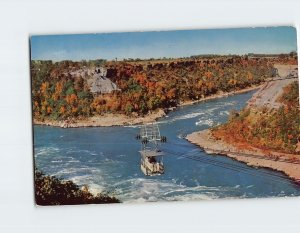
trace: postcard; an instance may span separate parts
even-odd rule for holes
[[[32,102],[35,200],[37,205],[60,205],[180,201],[300,196],[300,121],[297,41],[296,28],[287,26],[271,27],[134,32],[86,34],[46,35],[31,35],[30,40],[30,67],[32,90]]]

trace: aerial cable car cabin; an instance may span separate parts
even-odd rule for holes
[[[141,151],[139,151],[141,155],[141,169],[144,174],[148,176],[159,175],[163,174],[164,172],[163,156],[164,154],[160,149],[159,147],[161,142],[166,142],[166,137],[160,135],[160,131],[158,126],[157,123],[149,123],[151,124],[146,124],[142,126],[141,130],[139,135],[137,135],[137,139],[141,141]]]

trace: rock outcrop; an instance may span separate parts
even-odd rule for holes
[[[72,77],[73,76],[80,76],[87,81],[87,83],[90,89],[90,92],[94,94],[100,94],[109,93],[116,90],[120,90],[115,83],[110,80],[107,76],[107,69],[103,67],[98,67],[94,70],[89,69],[85,67],[81,69],[76,71],[71,72]]]

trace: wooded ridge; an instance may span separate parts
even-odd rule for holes
[[[296,64],[297,57],[288,54],[272,57],[224,56],[216,56],[207,58],[197,57],[173,59],[110,61],[101,60],[76,62],[68,61],[55,62],[51,61],[31,61],[32,98],[33,104],[33,118],[39,121],[49,120],[54,121],[70,119],[81,119],[108,114],[122,114],[132,117],[144,116],[160,109],[166,109],[177,106],[182,102],[198,100],[213,94],[243,89],[263,82],[273,75],[273,67],[275,63]],[[102,79],[111,84],[111,89],[101,89]],[[99,88],[95,90],[96,81]]]

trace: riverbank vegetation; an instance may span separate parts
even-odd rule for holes
[[[128,116],[143,116],[160,109],[165,109],[178,106],[181,102],[197,100],[221,92],[226,92],[243,89],[264,82],[266,78],[271,77],[273,64],[278,63],[292,64],[296,62],[296,58],[289,55],[271,57],[225,56],[215,56],[207,58],[194,56],[190,58],[174,59],[162,59],[114,61],[106,61],[102,60],[77,62],[69,61],[54,62],[50,61],[31,61],[32,98],[33,102],[33,118],[39,121],[49,120],[54,121],[70,119],[83,119],[88,117],[112,113],[124,114]],[[83,68],[93,70],[98,67],[104,67],[107,71],[106,77],[118,86],[118,90],[102,94],[92,94],[88,84],[89,74],[84,75],[75,72]]]
[[[283,104],[279,109],[269,109],[265,107],[252,109],[246,108],[239,112],[235,111],[231,112],[228,123],[214,128],[212,131],[213,136],[217,139],[221,139],[230,144],[239,146],[246,149],[250,146],[265,150],[273,150],[287,153],[300,154],[299,146],[300,138],[300,121],[299,98],[299,84],[297,80],[284,88],[283,94],[276,100]]]
[[[99,193],[96,195],[94,195],[89,191],[87,186],[85,186],[81,189],[76,184],[71,181],[62,180],[57,178],[54,176],[48,176],[44,174],[40,171],[36,170],[35,173],[35,199],[37,205],[66,205],[89,204],[119,203],[120,202],[117,198],[109,196],[108,194]]]

